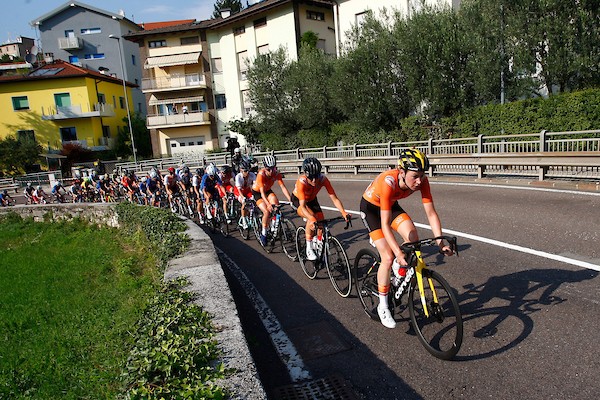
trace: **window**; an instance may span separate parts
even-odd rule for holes
[[[214,58],[212,59],[213,69],[213,73],[219,73],[223,72],[222,66],[222,62],[221,58]]]
[[[246,71],[248,68],[246,63],[248,58],[247,51],[242,51],[237,54],[238,61],[238,67],[240,71]]]
[[[366,12],[358,13],[355,15],[356,25],[359,26],[364,22],[365,22],[368,12],[369,11],[364,11]]]
[[[131,55],[132,61],[132,65],[136,65],[136,59],[135,55]]]
[[[87,54],[85,55],[85,59],[91,60],[94,59],[104,59],[105,57],[104,53],[95,53],[93,54]]]
[[[173,148],[177,147],[177,143],[175,142],[171,142],[171,144],[170,144],[172,148]]]
[[[254,27],[256,28],[264,26],[268,25],[267,24],[266,16],[262,18],[258,19],[254,21]]]
[[[101,33],[101,28],[97,27],[95,28],[83,28],[81,29],[81,33],[82,35],[93,34],[97,34]]]
[[[315,11],[307,10],[307,19],[315,20],[320,21],[325,21],[325,16],[323,12],[319,12]]]
[[[233,31],[234,35],[240,35],[244,33],[245,33],[245,26],[240,26],[233,29]]]
[[[216,109],[222,109],[226,108],[226,99],[225,94],[216,94],[215,97]]]
[[[125,98],[123,97],[119,97],[119,104],[121,109],[125,109]]]
[[[106,102],[106,98],[104,94],[102,93],[98,93],[98,102],[101,103],[105,104]]]
[[[104,126],[103,124],[102,129],[103,138],[104,137],[109,138],[110,136],[110,126]]]
[[[149,41],[148,44],[150,48],[156,48],[163,47],[167,47],[167,45],[166,40],[162,39],[164,40],[159,40]]]
[[[60,128],[60,133],[62,142],[74,141],[77,140],[76,128],[74,127],[68,127],[64,128]]]
[[[13,107],[14,111],[24,110],[28,110],[29,108],[28,96],[19,96],[17,97],[12,97]]]
[[[200,40],[198,36],[193,36],[191,37],[182,37],[180,40],[180,44],[183,45],[199,44],[200,42]]]
[[[269,53],[269,46],[267,43],[266,45],[262,45],[258,47],[257,48],[257,53],[260,55],[264,55]]]
[[[72,30],[66,30],[64,31],[65,35],[66,38],[70,38],[75,37],[74,31]]]
[[[69,62],[72,64],[78,63],[79,62],[79,58],[80,57],[71,55],[70,57],[69,55]]]
[[[23,143],[35,143],[35,135],[33,130],[18,130],[17,133],[17,138],[18,142]]]
[[[116,96],[113,95],[113,106],[116,110],[117,105],[116,102]]]

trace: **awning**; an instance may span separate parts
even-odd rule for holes
[[[157,99],[154,95],[149,100],[149,105],[151,106],[155,105],[174,104],[186,103],[197,102],[203,102],[205,97],[201,96],[186,97],[180,98]]]
[[[198,62],[201,52],[195,52],[191,53],[164,56],[148,57],[146,60],[144,67],[146,69],[150,69],[154,67],[160,67],[180,65],[191,64],[199,63]]]

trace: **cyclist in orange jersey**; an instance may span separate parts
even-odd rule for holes
[[[286,198],[291,202],[291,197],[289,192],[283,181],[282,175],[277,171],[276,164],[276,158],[272,155],[268,155],[263,160],[264,167],[256,175],[256,180],[252,187],[252,193],[257,205],[263,213],[262,220],[262,231],[259,239],[263,245],[266,245],[266,235],[269,222],[269,217],[273,205],[279,204],[278,198],[271,189],[274,183],[278,182]]]
[[[328,178],[321,173],[322,166],[319,160],[313,157],[309,157],[303,161],[302,168],[304,175],[301,175],[296,182],[291,198],[291,202],[297,209],[297,214],[306,220],[306,242],[307,240],[306,253],[307,259],[312,261],[316,260],[317,256],[315,252],[315,247],[313,242],[317,226],[317,221],[322,221],[324,216],[317,198],[318,193],[324,186],[327,191],[334,204],[347,221],[351,215],[347,213],[342,203],[337,196]]]
[[[380,302],[378,308],[378,313],[383,326],[394,329],[396,323],[391,314],[388,304],[388,297],[390,281],[390,271],[394,262],[394,274],[400,277],[406,273],[407,260],[395,238],[394,231],[398,232],[404,241],[411,242],[418,240],[418,235],[414,224],[409,216],[398,203],[398,200],[409,196],[415,192],[420,190],[423,206],[433,233],[436,237],[442,235],[442,228],[440,219],[434,205],[429,183],[424,171],[429,170],[429,160],[421,151],[414,149],[406,149],[401,152],[398,161],[398,167],[382,173],[366,188],[361,200],[360,209],[371,238],[379,253],[381,261],[377,277]],[[444,255],[452,255],[453,251],[444,241],[439,240],[437,244]]]

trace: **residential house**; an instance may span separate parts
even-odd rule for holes
[[[123,35],[142,30],[140,26],[125,17],[125,13],[122,9],[116,14],[83,3],[79,1],[68,1],[62,5],[33,20],[30,24],[40,30],[41,48],[44,54],[52,54],[53,58],[64,60],[91,70],[105,72],[112,76],[140,85],[142,77],[139,50],[138,46],[131,42],[121,39]],[[146,115],[146,104],[144,95],[139,88],[133,88],[133,100],[130,104],[131,112],[136,111]],[[111,35],[119,40],[112,40]],[[122,72],[123,65],[124,77]]]
[[[0,121],[0,139],[12,135],[21,140],[34,140],[42,145],[47,152],[59,152],[66,143],[76,143],[92,150],[105,150],[112,146],[120,129],[129,132],[126,121],[127,113],[122,80],[60,60],[46,64],[24,75],[0,76],[0,109],[5,110]],[[130,102],[134,84],[126,82],[126,90]]]
[[[26,37],[20,36],[15,39],[4,42],[0,45],[0,58],[4,57],[5,55],[10,57],[10,59],[18,59],[25,60],[28,54],[33,54],[32,51],[37,54],[37,49],[33,49],[35,44],[34,39]]]

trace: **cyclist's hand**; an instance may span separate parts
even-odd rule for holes
[[[402,251],[400,255],[396,257],[396,262],[398,262],[401,266],[405,267],[408,266],[408,263],[405,258],[406,258],[404,253]]]
[[[455,253],[454,252],[450,246],[446,244],[440,247],[440,253],[441,253],[447,256],[451,256]]]

